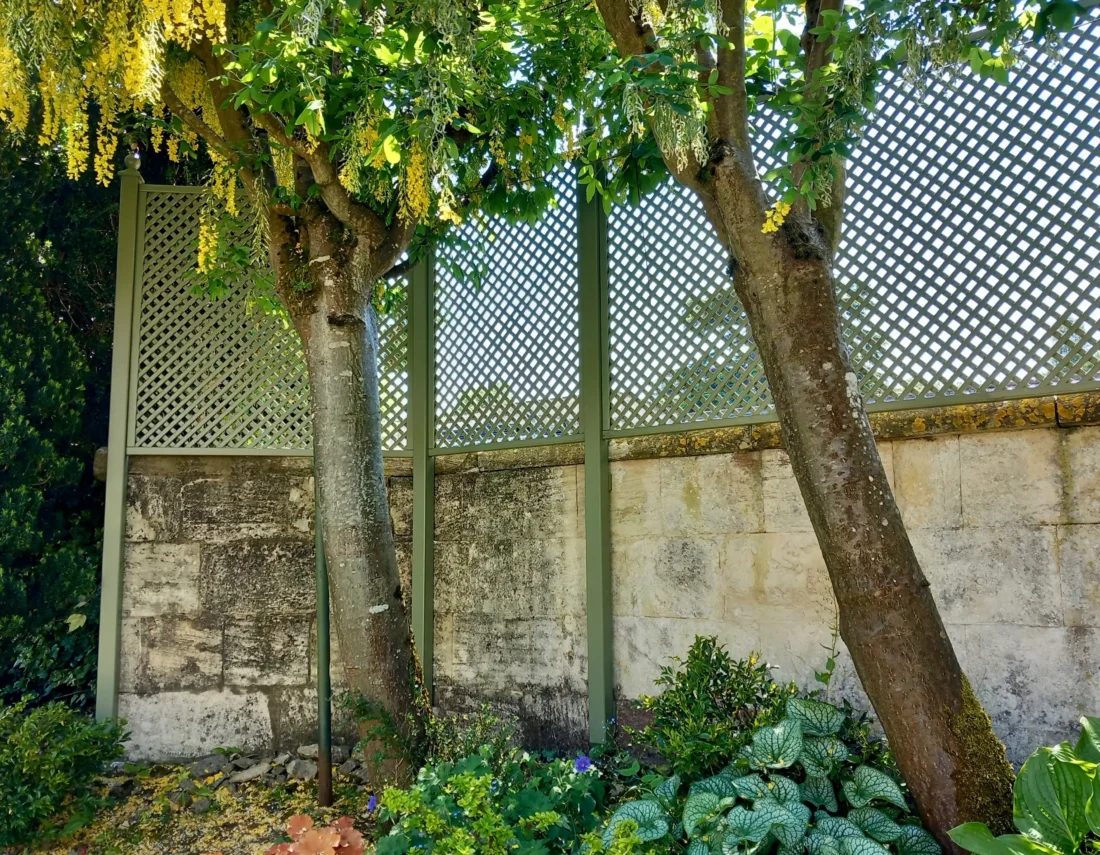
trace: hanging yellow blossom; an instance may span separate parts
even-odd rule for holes
[[[198,240],[198,250],[197,269],[199,273],[209,273],[214,269],[218,247],[218,233],[216,223],[211,215],[204,210],[200,216],[200,222]]]
[[[24,66],[7,43],[0,42],[0,117],[3,117],[13,131],[22,132],[26,127],[29,120],[30,108],[26,87],[26,75]]]
[[[420,143],[414,141],[402,187],[401,204],[399,214],[404,222],[411,223],[421,222],[425,217],[430,207],[430,198],[426,156]]]
[[[784,222],[786,217],[791,212],[791,205],[783,200],[779,200],[766,213],[766,218],[761,230],[765,234],[775,233]]]

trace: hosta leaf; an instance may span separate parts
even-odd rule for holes
[[[940,855],[941,851],[939,844],[931,834],[921,827],[912,825],[902,825],[899,837],[893,842],[899,855]]]
[[[747,800],[752,801],[769,795],[767,784],[760,775],[753,774],[729,780],[729,782],[736,795]]]
[[[785,719],[775,726],[760,728],[754,733],[752,747],[751,761],[753,765],[770,768],[786,768],[798,761],[803,742],[801,724],[790,719]]]
[[[805,837],[807,849],[810,855],[841,855],[840,848],[840,840],[832,836],[815,832],[812,832]]]
[[[679,775],[672,775],[654,789],[654,793],[659,797],[670,800],[675,798],[679,790],[681,783],[681,779]]]
[[[822,807],[829,811],[834,812],[838,810],[838,805],[832,782],[828,779],[823,777],[809,777],[801,784],[802,800],[816,807]]]
[[[1086,807],[1092,794],[1092,779],[1078,763],[1056,760],[1050,748],[1040,748],[1026,761],[1017,778],[1014,790],[1014,822],[1019,831],[1037,842],[1066,853],[1076,851],[1089,829]]]
[[[845,745],[839,738],[831,737],[814,737],[804,738],[802,750],[799,761],[808,775],[812,777],[824,777],[829,775],[838,763],[844,762],[848,756],[848,751]]]
[[[724,798],[739,796],[733,780],[723,775],[715,775],[692,783],[689,788],[689,794],[704,793],[712,793]]]
[[[808,816],[797,815],[772,798],[761,798],[754,804],[753,811],[768,816],[771,823],[771,833],[779,842],[783,846],[791,848],[797,846],[804,836],[808,823]]]
[[[1057,850],[1042,846],[1025,836],[1006,834],[995,838],[985,824],[978,822],[969,822],[952,829],[948,832],[954,842],[964,849],[977,855],[1058,855]]]
[[[604,843],[606,847],[610,846],[614,836],[614,830],[619,823],[629,819],[637,823],[638,828],[636,834],[644,842],[655,840],[664,836],[670,830],[666,814],[655,801],[631,801],[623,804],[616,810],[603,834]]]
[[[863,837],[863,832],[855,824],[844,818],[838,817],[823,817],[815,822],[815,831],[839,839],[850,837]]]
[[[879,844],[868,838],[864,837],[848,837],[841,840],[840,846],[842,855],[889,855],[888,851]]]
[[[1080,759],[1095,763],[1100,763],[1100,718],[1082,717],[1080,721],[1082,726],[1081,734],[1075,748],[1075,753]]]
[[[684,832],[687,837],[691,837],[699,824],[719,808],[721,797],[713,792],[703,792],[690,795],[685,803],[683,811],[683,822]]]
[[[851,779],[843,782],[844,793],[851,805],[856,808],[863,807],[875,800],[883,800],[902,808],[907,807],[898,784],[885,773],[863,764],[855,770]]]
[[[764,812],[751,811],[741,806],[736,806],[726,815],[727,831],[726,840],[759,842],[765,838],[771,829],[771,819],[768,813]]]
[[[801,725],[803,734],[815,736],[829,736],[837,733],[843,724],[846,716],[842,710],[828,703],[804,698],[792,698],[787,701],[787,718],[797,722]]]
[[[861,829],[868,836],[880,843],[888,843],[897,839],[902,834],[902,827],[882,811],[871,807],[865,807],[852,810],[846,818]]]

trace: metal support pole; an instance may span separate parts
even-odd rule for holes
[[[589,706],[589,737],[592,744],[605,742],[607,723],[614,715],[611,603],[610,508],[610,485],[607,441],[603,434],[608,427],[605,298],[607,271],[606,217],[599,197],[586,201],[584,188],[578,186],[579,313],[581,349],[581,419],[584,438],[586,570]]]
[[[333,801],[332,782],[331,703],[329,589],[321,517],[320,488],[316,458],[314,454],[315,549],[316,591],[317,661],[318,731],[318,801],[321,806],[331,806]]]
[[[434,279],[433,260],[429,257],[415,267],[410,274],[410,334],[409,338],[410,382],[409,424],[413,458],[412,579],[412,627],[426,692],[433,700],[434,639],[434,459],[431,455],[434,433]]]
[[[132,328],[142,221],[140,187],[142,181],[139,156],[132,154],[126,158],[126,169],[120,173],[121,183],[113,340],[107,472],[106,480],[96,704],[96,716],[99,720],[118,716],[121,637],[123,569],[125,556],[125,528],[129,399]]]

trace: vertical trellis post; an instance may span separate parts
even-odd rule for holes
[[[121,172],[119,231],[116,276],[107,472],[106,484],[96,702],[96,718],[102,719],[118,715],[125,524],[128,418],[134,296],[137,286],[139,239],[143,223],[140,194],[141,178],[137,154],[126,157],[126,169]]]
[[[605,291],[608,271],[606,221],[601,199],[586,200],[584,187],[578,185],[579,312],[581,356],[581,424],[584,438],[586,570],[589,707],[589,737],[592,744],[605,741],[607,723],[614,715],[611,603],[610,520],[610,485],[607,442],[603,432],[608,429]]]
[[[434,277],[433,262],[430,256],[414,267],[410,274],[409,295],[409,434],[413,455],[412,572],[412,627],[426,690],[432,698],[434,651],[434,463],[431,450],[434,439]]]

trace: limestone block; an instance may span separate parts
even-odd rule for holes
[[[121,691],[149,694],[154,692],[217,688],[221,683],[223,642],[220,622],[165,616],[161,617],[124,619],[122,666],[120,676]]]
[[[285,535],[292,528],[291,499],[292,489],[298,497],[294,516],[296,524],[301,525],[302,507],[308,479],[278,471],[267,473],[262,477],[202,477],[186,482],[182,489],[182,535],[185,539],[209,542],[218,542],[252,538],[271,538]]]
[[[942,436],[934,438],[897,441],[893,443],[893,465],[896,488],[896,500],[907,528],[956,528],[963,524],[960,443],[960,436]]]
[[[127,483],[126,539],[130,541],[171,541],[179,538],[181,529],[182,495],[182,479],[170,476],[150,476],[130,474]]]
[[[412,478],[401,478],[395,477],[388,479],[388,495],[390,511],[395,537],[402,538],[412,537],[412,509],[413,487]]]
[[[1064,621],[1067,626],[1087,626],[1100,627],[1100,525],[1061,526],[1058,531],[1060,563],[1064,604]]]
[[[146,695],[122,693],[119,698],[119,712],[132,736],[126,746],[129,759],[160,761],[201,757],[211,754],[215,748],[233,746],[247,750],[268,749],[272,740],[272,730],[267,698],[261,692],[235,692],[227,690],[211,690],[199,692],[164,692]]]
[[[763,501],[761,493],[761,463],[758,453],[741,453],[691,457],[667,458],[659,462],[660,487],[663,533],[670,536],[721,535],[732,533],[761,531],[763,527]]]
[[[912,543],[930,584],[944,621],[951,624],[1020,624],[1036,626],[1054,626],[1062,623],[1061,582],[1056,559],[1054,527],[1029,528],[1017,527],[944,530],[917,530],[910,533]]]
[[[196,544],[149,543],[126,543],[123,579],[123,614],[132,617],[152,617],[171,614],[184,615],[196,615],[199,611],[200,546]]]
[[[610,530],[613,538],[645,536],[653,536],[661,533],[662,518],[661,511],[660,460],[633,460],[617,462],[610,465],[611,492],[610,497]]]
[[[743,620],[763,617],[765,608],[770,618],[777,618],[777,609],[793,610],[803,615],[806,621],[832,624],[835,612],[835,603],[828,573],[815,536],[812,532],[779,533],[725,537],[722,543],[720,574],[726,619]]]
[[[998,735],[1010,742],[1010,758],[1019,763],[1039,744],[1052,744],[1076,736],[1079,717],[1100,709],[1100,679],[1095,666],[1100,650],[1100,640],[1096,629],[1080,627],[971,626],[966,628],[966,671],[976,693],[991,716]],[[1032,742],[1037,732],[1045,735],[1042,743]]]
[[[1063,449],[1066,495],[1067,521],[1074,523],[1100,523],[1100,427],[1083,427],[1064,431]]]
[[[294,480],[290,482],[287,507],[288,521],[288,534],[306,537],[313,537],[314,531],[315,508],[314,503],[315,487],[314,478],[310,476]]]
[[[274,687],[266,691],[273,735],[271,749],[289,751],[305,744],[317,744],[318,701],[316,687]],[[334,696],[332,706],[332,723],[334,739],[353,746],[358,740],[354,719],[348,706],[343,703],[343,690],[337,690],[334,684]]]
[[[674,538],[620,538],[612,542],[612,595],[613,613],[619,615],[708,619],[721,620],[723,612],[722,597],[715,594],[719,589],[720,538],[711,537]]]
[[[438,475],[436,481],[436,540],[465,540],[508,539],[525,537],[548,538],[579,537],[579,518],[577,498],[577,466]]]
[[[228,619],[225,625],[225,685],[231,687],[266,686],[305,686],[309,681],[309,645],[312,617],[273,616],[262,615],[242,620]]]
[[[315,611],[315,565],[312,541],[278,539],[254,541],[239,541],[203,547],[199,587],[201,605],[204,612],[226,616],[309,613]]]
[[[1059,431],[1050,428],[1023,431],[968,434],[960,437],[962,503],[964,522],[969,525],[1006,525],[1021,526],[1059,523],[1061,516],[1062,490]]]
[[[672,665],[671,657],[684,657],[697,635],[715,636],[735,655],[746,655],[760,645],[757,625],[746,625],[714,620],[696,620],[672,618],[656,618],[616,615],[613,620],[613,645],[615,690],[617,697],[635,700],[643,695],[658,693],[653,681],[659,676],[661,666]]]

